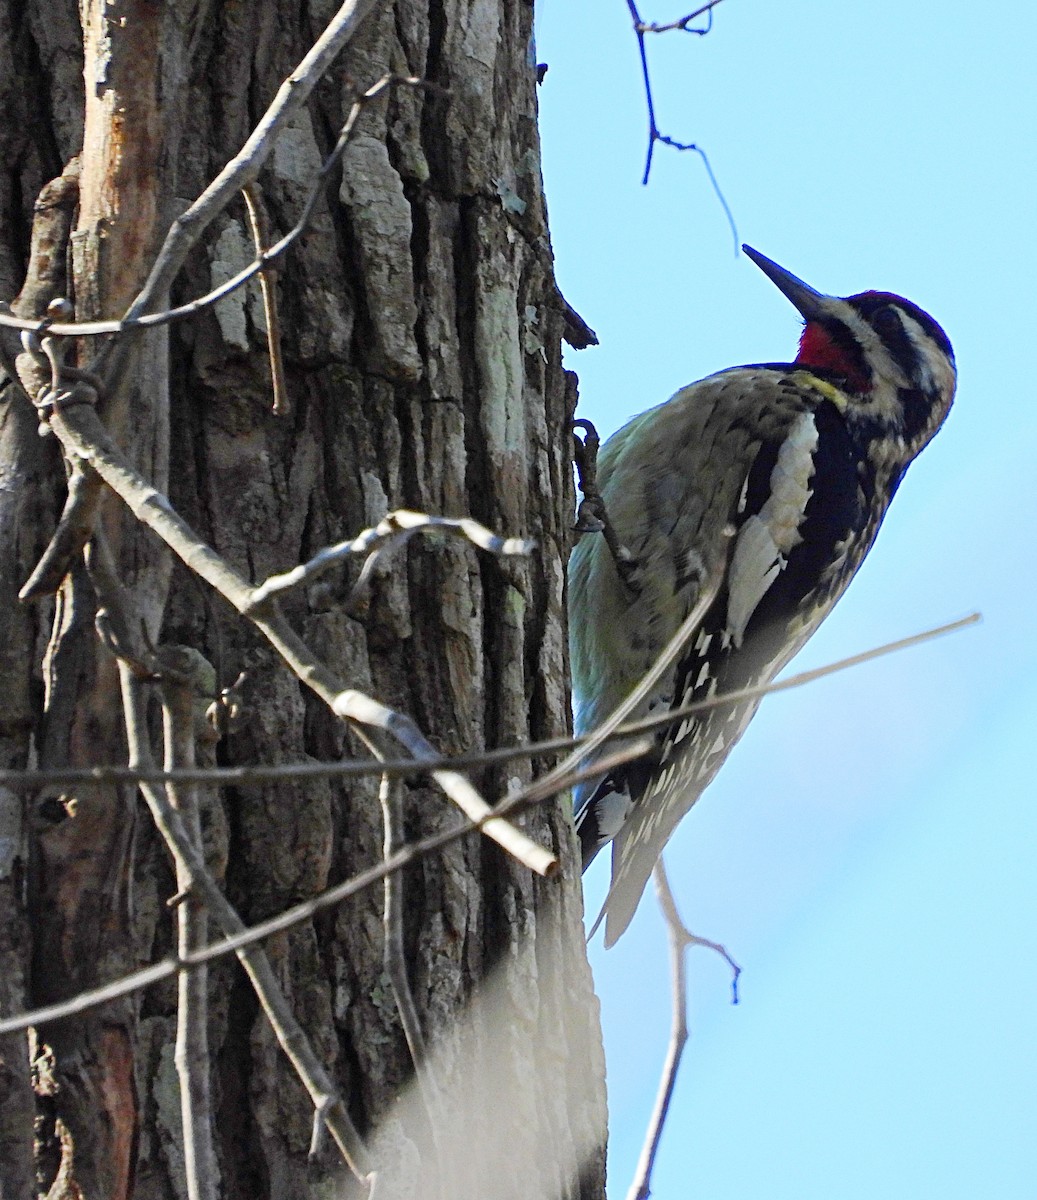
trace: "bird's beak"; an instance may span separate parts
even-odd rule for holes
[[[829,298],[820,293],[770,259],[744,243],[742,249],[749,259],[754,262],[797,309],[807,321],[822,319],[826,314],[826,302]]]

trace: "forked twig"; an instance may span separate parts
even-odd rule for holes
[[[61,1002],[31,1011],[0,1019],[0,1035],[67,1018],[165,980],[180,971],[221,958],[313,918],[317,914],[383,881],[387,875],[408,866],[479,829],[479,823],[464,820],[456,826],[404,845],[389,857],[322,893],[251,927],[180,959],[168,959]],[[511,793],[493,809],[494,816],[509,816],[549,799],[559,791],[559,786],[545,788],[540,780],[516,792]],[[645,752],[646,746],[636,743],[616,751],[586,771],[577,771],[567,779],[566,786],[628,762]]]
[[[710,31],[711,25],[707,24],[706,28],[696,28],[691,26],[691,22],[704,15],[711,21],[712,11],[722,0],[710,0],[705,4],[681,18],[667,23],[647,23],[641,22],[636,28],[643,33],[664,33],[674,31],[685,32],[699,36],[703,36]]]
[[[377,525],[363,531],[353,539],[324,548],[308,561],[287,572],[271,576],[252,590],[253,604],[258,607],[271,597],[312,580],[349,556],[360,553],[368,555],[353,591],[353,599],[366,584],[378,560],[417,533],[443,532],[465,538],[478,548],[499,555],[528,555],[536,547],[533,540],[514,537],[501,537],[470,517],[449,518],[401,509],[388,514]]]
[[[740,240],[732,212],[716,178],[706,152],[697,144],[680,142],[660,131],[657,121],[645,41],[646,34],[679,31],[704,36],[712,30],[712,11],[721,0],[712,0],[679,20],[664,24],[646,23],[642,20],[635,0],[627,0],[639,51],[649,126],[645,166],[642,183],[647,186],[652,165],[655,145],[661,143],[679,151],[692,151],[700,157],[714,192],[723,209],[731,230],[737,255]],[[693,28],[690,23],[704,14],[708,22],[704,28]]]
[[[371,1171],[366,1148],[342,1100],[280,988],[264,949],[249,943],[235,950],[279,1043],[332,1134],[348,1167],[363,1182]],[[163,664],[159,654],[151,654],[136,644],[128,603],[105,547],[98,538],[91,546],[87,565],[98,596],[100,618],[103,613],[103,641],[116,654],[130,766],[152,766],[152,754],[148,733],[144,670],[157,673]],[[246,926],[209,871],[199,844],[182,813],[172,803],[166,789],[142,782],[139,786],[156,827],[165,842],[177,871],[178,895],[202,903],[229,938],[246,933]]]
[[[627,1200],[646,1200],[650,1193],[651,1176],[688,1035],[687,1011],[686,950],[693,946],[705,946],[722,956],[732,969],[732,1003],[738,1004],[738,982],[741,969],[722,945],[691,933],[680,919],[661,856],[653,869],[657,893],[669,936],[671,968],[671,1035],[654,1108]]]
[[[274,598],[257,608],[250,583],[200,537],[173,508],[168,498],[143,479],[117,448],[90,406],[63,407],[57,394],[49,420],[67,455],[85,459],[142,523],[150,527],[187,566],[218,591],[263,634],[298,678],[343,718],[387,732],[420,762],[440,757],[410,718],[345,685],[311,650],[278,609]],[[559,860],[520,830],[495,814],[468,780],[454,771],[434,767],[429,773],[452,802],[494,840],[533,871],[545,876],[556,872]]]

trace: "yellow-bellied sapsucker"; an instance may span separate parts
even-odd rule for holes
[[[677,662],[638,710],[642,716],[766,683],[796,654],[838,600],[869,551],[904,471],[940,428],[952,403],[956,377],[952,347],[940,326],[916,305],[895,295],[871,291],[843,299],[822,295],[750,247],[743,249],[801,313],[806,322],[795,362],[738,367],[710,376],[630,421],[600,451],[597,476],[608,519],[634,567],[626,583],[603,537],[584,536],[572,556],[569,573],[572,663],[578,732],[590,732],[626,698],[686,619],[708,586],[715,594]],[[612,884],[605,903],[606,945],[614,944],[631,919],[659,855],[678,822],[707,786],[751,719],[760,700],[749,699],[708,708],[659,730],[651,753],[577,792],[576,811],[585,867],[601,847],[612,840]]]

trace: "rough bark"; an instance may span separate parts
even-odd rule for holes
[[[344,160],[340,186],[282,266],[278,284],[290,415],[272,415],[262,301],[253,285],[169,334],[142,337],[102,415],[123,449],[216,549],[256,581],[404,507],[477,518],[496,530],[538,539],[531,559],[490,559],[455,539],[415,539],[379,569],[363,609],[346,609],[354,566],[285,601],[296,628],[350,682],[411,715],[442,751],[467,751],[556,735],[569,725],[563,602],[572,495],[568,428],[575,392],[559,361],[564,312],[555,287],[540,176],[530,6],[519,0],[404,0],[373,15],[279,143],[259,183],[275,234],[289,228],[359,86],[391,70],[431,79],[447,94],[400,89],[366,110]],[[475,835],[404,873],[404,939],[414,999],[431,1051],[439,1117],[432,1142],[382,961],[382,892],[373,890],[266,946],[298,1016],[370,1137],[390,1195],[434,1195],[436,1160],[452,1196],[601,1196],[603,1188],[603,1065],[581,929],[579,879],[566,809],[561,801],[524,818],[524,827],[563,858],[563,877],[541,881]],[[80,201],[71,259],[78,315],[117,316],[144,277],[157,235],[235,151],[335,7],[330,1],[83,3],[83,28],[74,0],[0,0],[0,100],[14,119],[0,127],[0,295],[14,296],[22,284],[33,198],[81,151]],[[175,923],[163,904],[174,888],[167,859],[130,789],[0,798],[0,1003],[4,1012],[68,996],[169,951]],[[166,1200],[185,1195],[173,1056],[175,988],[170,985],[41,1030],[35,1047],[36,1169],[51,1197]],[[62,584],[45,669],[41,657],[51,606],[15,600],[52,527],[64,477],[51,440],[39,440],[30,408],[9,390],[0,414],[0,607],[3,766],[124,761],[113,663],[93,638],[93,601],[81,566]],[[248,670],[246,719],[218,748],[225,763],[333,758],[360,747],[233,614],[105,499],[102,518],[153,637],[202,648],[226,685]],[[211,798],[205,820],[208,855],[246,922],[263,918],[378,860],[383,841],[375,781],[229,789]],[[316,1197],[337,1176],[331,1147],[308,1164],[312,1112],[238,968],[225,961],[210,972],[210,1042],[221,1190],[225,1197]],[[26,1174],[33,1137],[27,1042],[0,1044],[0,1156]],[[251,257],[248,225],[240,203],[218,220],[176,285],[184,298],[229,277]],[[457,819],[439,790],[416,778],[401,788],[404,835],[421,836]],[[532,771],[521,761],[476,780],[491,799]],[[0,1195],[29,1198],[33,1188],[11,1169]]]

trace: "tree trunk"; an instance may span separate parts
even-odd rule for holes
[[[555,287],[540,176],[530,5],[516,0],[405,0],[378,6],[280,139],[258,183],[274,237],[292,226],[355,94],[387,72],[420,76],[446,91],[400,87],[368,106],[310,231],[277,265],[289,414],[273,415],[264,311],[255,282],[169,332],[135,336],[100,415],[121,448],[211,546],[254,582],[288,568],[401,508],[476,518],[500,533],[537,539],[530,558],[491,558],[458,539],[415,538],[378,567],[363,603],[349,601],[358,566],[346,565],[283,601],[295,629],[347,683],[410,715],[442,752],[466,752],[556,736],[569,728],[563,601],[572,501],[569,428],[576,388],[559,361],[565,309]],[[578,863],[564,797],[520,819],[524,830],[562,859],[562,875],[543,881],[475,833],[401,874],[408,976],[430,1052],[429,1085],[419,1090],[384,965],[381,885],[265,943],[281,985],[368,1141],[387,1196],[597,1197],[603,1194],[604,1080],[595,1004],[583,946]],[[67,228],[81,155],[69,285],[80,318],[119,316],[140,286],[168,224],[233,155],[336,7],[328,0],[212,4],[206,0],[83,0],[82,16],[73,0],[0,0],[0,214],[0,295],[16,296],[25,274],[33,200],[52,178]],[[0,1043],[0,1198],[30,1200],[32,1167],[52,1200],[179,1200],[186,1195],[173,1052],[176,986],[170,982]],[[62,1000],[171,952],[172,867],[132,787],[0,792],[0,1012]],[[39,439],[30,406],[9,387],[0,408],[0,749],[4,768],[126,762],[114,661],[94,635],[95,600],[78,560],[51,603],[15,599],[53,529],[65,479],[53,438]],[[151,639],[200,647],[226,687],[246,670],[243,717],[216,749],[222,764],[295,762],[367,752],[247,625],[106,494],[100,518]],[[227,788],[209,795],[202,809],[207,859],[247,924],[266,918],[379,861],[383,848],[378,778]],[[309,1158],[313,1110],[236,963],[225,958],[210,969],[210,1050],[221,1196],[315,1198],[339,1175],[332,1146]],[[254,257],[244,206],[237,201],[214,224],[179,276],[174,301],[208,291]],[[397,791],[408,841],[458,820],[440,789],[416,775]],[[533,771],[517,759],[474,778],[490,802]],[[19,297],[14,311],[37,317],[61,287]]]

